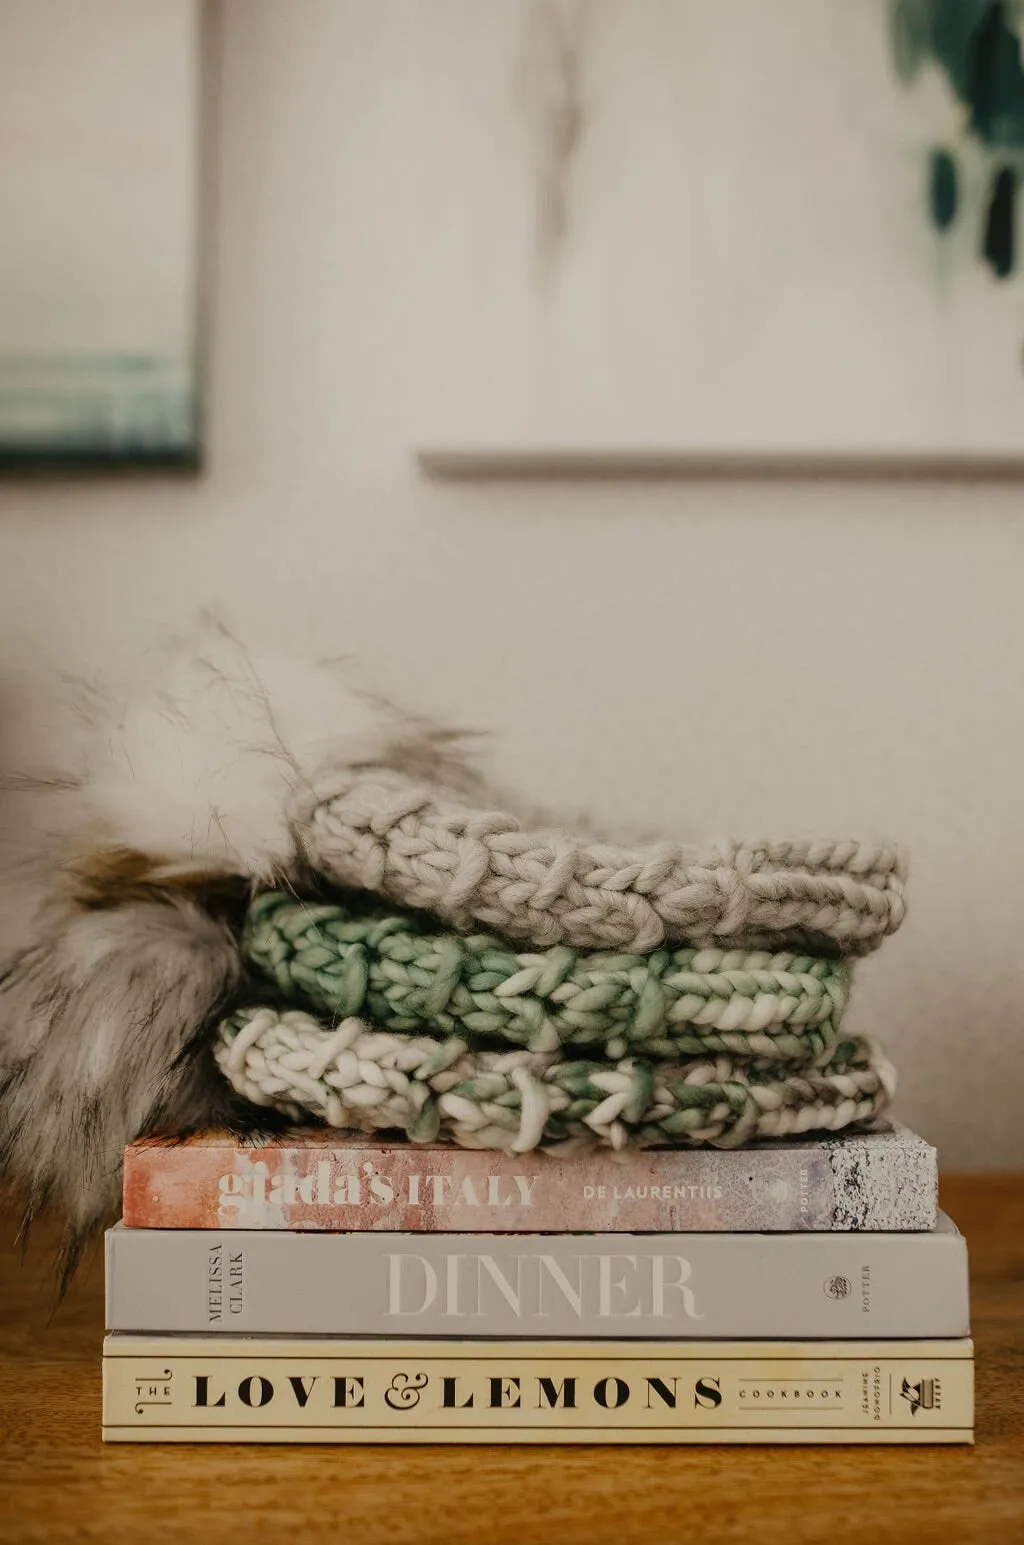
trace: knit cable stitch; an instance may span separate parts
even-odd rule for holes
[[[413,1142],[447,1138],[462,1146],[520,1153],[584,1138],[607,1145],[736,1146],[753,1139],[841,1129],[872,1118],[887,1105],[895,1089],[895,1072],[876,1043],[868,1039],[835,1042],[799,1071],[767,1067],[757,1059],[744,1064],[719,1056],[675,1066],[624,1059],[616,1063],[578,1061],[526,1051],[474,1052],[457,1036],[444,1041],[375,1030],[355,1017],[329,1028],[305,1013],[263,1007],[244,1010],[221,1024],[215,1047],[216,1061],[235,1090],[256,1104],[278,1108],[296,1122],[315,1117],[337,1128],[367,1131],[402,1129]]]
[[[853,841],[734,842],[699,853],[669,842],[628,847],[599,844],[558,830],[523,831],[511,814],[469,808],[449,792],[388,769],[365,770],[323,795],[302,796],[294,814],[296,832],[309,866],[342,886],[376,892],[407,906],[432,912],[463,932],[478,924],[507,937],[529,940],[542,948],[557,945],[647,953],[670,941],[775,946],[788,943],[858,956],[874,949],[903,921],[904,861],[894,846]]]
[[[787,1061],[808,1060],[835,1041],[848,996],[850,968],[840,961],[802,955],[715,949],[660,949],[648,955],[579,952],[563,944],[538,953],[519,952],[492,936],[445,933],[426,919],[362,906],[317,905],[272,892],[258,896],[249,909],[242,942],[246,955],[284,994],[338,1018],[365,1014],[379,1028],[418,1033],[496,1038],[537,1051],[554,1051],[561,1045],[588,1046],[613,1059],[637,1052],[662,1058],[725,1053]]]

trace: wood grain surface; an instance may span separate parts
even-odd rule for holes
[[[15,1222],[4,1217],[0,1266],[0,1540],[25,1545],[96,1541],[183,1542],[192,1545],[352,1542],[356,1545],[546,1545],[674,1545],[678,1542],[755,1542],[759,1545],[875,1545],[965,1541],[1024,1542],[1024,1177],[963,1177],[943,1181],[943,1202],[968,1237],[972,1261],[978,1393],[976,1448],[457,1448],[102,1445],[99,1439],[102,1260],[94,1251],[65,1302],[54,1313],[51,1268],[54,1234],[40,1229],[24,1261],[11,1247]]]

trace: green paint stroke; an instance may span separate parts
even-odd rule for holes
[[[951,153],[942,147],[932,151],[930,162],[929,203],[931,218],[937,230],[941,232],[948,229],[956,217],[958,198],[958,182],[956,164]]]
[[[986,146],[1024,148],[1024,68],[1021,61],[1021,39],[1014,22],[1008,17],[1006,5],[998,0],[893,0],[891,15],[894,60],[897,72],[904,83],[912,81],[926,58],[931,57],[942,67],[958,99],[968,108],[971,132]]]
[[[957,97],[967,110],[968,133],[992,154],[991,181],[981,241],[981,256],[998,279],[1005,279],[1015,270],[1015,230],[1018,172],[1011,160],[1024,150],[1024,68],[1016,17],[1002,0],[891,0],[890,9],[894,65],[904,84],[913,81],[926,59],[931,58],[943,69]],[[935,230],[945,232],[955,220],[958,202],[958,172],[952,151],[938,147],[931,152],[928,177],[928,211]]]
[[[1015,257],[1015,239],[1017,176],[1011,168],[1003,167],[996,175],[991,192],[984,236],[983,255],[997,278],[1004,278],[1013,272]]]

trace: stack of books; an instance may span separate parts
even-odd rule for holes
[[[965,1241],[938,1209],[936,1151],[903,1127],[739,1148],[603,1151],[567,1158],[340,1139],[336,1133],[306,1129],[258,1148],[215,1133],[174,1145],[138,1143],[126,1151],[123,1220],[107,1234],[107,1336],[104,1346],[104,1438],[116,1441],[775,1443],[972,1442],[973,1370]]]

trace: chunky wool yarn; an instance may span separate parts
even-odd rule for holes
[[[867,1039],[834,1042],[798,1071],[752,1059],[744,1063],[724,1056],[656,1066],[631,1058],[600,1062],[567,1059],[557,1053],[473,1051],[459,1036],[442,1041],[375,1030],[355,1017],[329,1028],[304,1012],[261,1007],[244,1010],[221,1024],[215,1048],[216,1061],[234,1090],[257,1105],[271,1106],[298,1122],[314,1117],[336,1128],[364,1131],[403,1130],[412,1141],[450,1140],[462,1146],[524,1152],[583,1138],[609,1145],[735,1146],[754,1139],[840,1129],[872,1118],[887,1105],[895,1089],[895,1072],[878,1046]]]
[[[629,847],[590,842],[563,830],[524,831],[508,813],[474,808],[454,793],[390,769],[340,771],[331,793],[301,796],[292,823],[310,868],[343,887],[372,891],[408,907],[429,911],[462,932],[479,925],[544,948],[555,945],[649,953],[668,941],[778,947],[787,943],[852,955],[868,953],[900,925],[904,912],[902,858],[896,847],[852,840],[737,842],[696,852],[667,841]]]
[[[636,1053],[662,1058],[723,1053],[786,1061],[809,1060],[837,1039],[839,1023],[848,998],[850,968],[841,961],[786,952],[662,948],[650,954],[581,952],[561,944],[540,952],[522,952],[490,935],[463,936],[441,930],[423,915],[381,910],[354,898],[351,904],[316,904],[271,891],[258,896],[249,908],[242,942],[247,959],[274,982],[284,995],[337,1018],[364,1015],[379,1028],[439,1036],[460,1035],[469,1042],[491,1037],[541,1052],[565,1046],[589,1047],[613,1059]]]
[[[312,1116],[341,1129],[405,1131],[412,1141],[446,1139],[462,1145],[519,1151],[585,1141],[612,1145],[731,1145],[809,1131],[836,1131],[874,1117],[891,1099],[896,1077],[880,1048],[872,1041],[841,1039],[839,1025],[848,997],[851,967],[840,959],[785,951],[682,947],[629,952],[586,951],[561,943],[531,952],[488,934],[449,933],[432,918],[362,901],[357,894],[325,904],[267,891],[251,903],[243,932],[243,954],[282,994],[331,1016],[328,1024],[301,1010],[251,1006],[221,1024],[214,1055],[234,1092],[302,1122]],[[494,1050],[501,1040],[517,1049]]]

